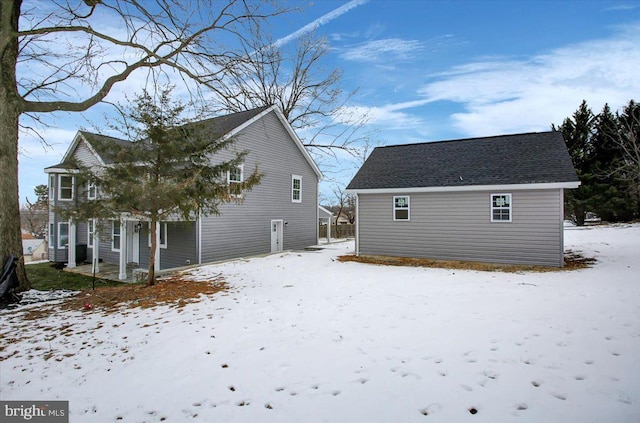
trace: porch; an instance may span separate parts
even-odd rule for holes
[[[143,281],[146,279],[147,269],[141,269],[135,263],[127,264],[126,269],[126,279],[120,279],[120,268],[118,264],[112,263],[99,263],[99,271],[95,273],[96,278],[109,280],[126,283],[135,283]],[[92,264],[82,264],[72,268],[65,267],[64,270],[72,273],[76,273],[88,276],[93,276],[93,268]],[[139,279],[140,276],[144,276],[142,280]],[[159,271],[156,271],[156,275],[158,275]]]

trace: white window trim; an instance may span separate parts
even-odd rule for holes
[[[96,220],[94,219],[89,219],[87,222],[87,247],[92,249],[93,245],[92,236],[95,236],[95,232]]]
[[[513,198],[512,193],[492,193],[490,196],[490,216],[491,222],[500,223],[508,223],[512,222],[512,218],[513,214],[512,210],[513,204]],[[506,208],[500,207],[494,208],[493,204],[493,200],[494,196],[509,196],[509,208],[508,206],[509,214],[509,220],[495,220],[493,214],[494,210],[502,210]]]
[[[116,252],[120,252],[120,240],[122,236],[122,232],[121,228],[120,223],[119,221],[111,221],[112,222],[111,239],[111,251]],[[118,238],[117,248],[116,248],[114,240],[115,236],[118,236],[119,240]],[[119,233],[117,234],[115,233],[115,229],[117,226]]]
[[[291,184],[291,202],[296,203],[302,203],[302,176],[298,175],[292,175]],[[294,196],[295,189],[294,188],[294,183],[295,179],[300,181],[299,195],[299,199],[295,199]]]
[[[241,170],[240,171],[240,181],[232,181],[230,178],[231,172],[227,170],[227,184],[229,188],[229,192],[231,197],[234,198],[238,198],[242,197],[242,193],[236,194],[232,194],[231,191],[231,184],[240,184],[244,182],[244,165],[240,165],[236,167]]]
[[[58,222],[57,225],[57,235],[56,239],[57,241],[56,243],[57,249],[63,249],[67,248],[69,240],[69,229],[70,227],[69,222]],[[61,238],[60,233],[61,233],[60,229],[61,225],[67,225],[67,243],[66,245],[62,245],[60,244]]]
[[[56,197],[55,196],[55,175],[51,174],[53,175],[50,175],[49,182],[50,186],[49,187],[49,199],[52,203]]]
[[[393,199],[392,207],[393,219],[395,221],[410,221],[411,209],[410,200],[410,196],[408,195],[400,195],[398,196],[394,196]],[[396,209],[396,199],[398,198],[406,198],[407,200],[407,219],[397,219],[396,216],[396,210],[404,210],[404,208],[400,208]]]
[[[164,227],[164,231],[165,235],[164,243],[159,242],[159,247],[163,249],[167,249],[168,243],[167,239],[168,237],[168,232],[167,223],[165,222],[160,222],[160,223],[159,227],[162,232],[162,227]],[[148,247],[151,247],[151,224],[149,221],[148,227],[149,231],[148,236]]]
[[[92,182],[88,182],[87,189],[87,198],[90,200],[95,200],[97,197],[97,186],[96,184]],[[93,187],[93,196],[91,195],[91,191]]]
[[[75,191],[75,178],[73,175],[63,174],[59,174],[58,177],[58,184],[57,189],[58,195],[57,197],[59,201],[72,201],[74,197]],[[64,177],[70,177],[71,179],[71,197],[69,198],[62,198],[61,194],[62,192],[62,186],[61,179]]]
[[[49,243],[49,247],[47,248],[54,248],[54,246],[57,245],[53,242],[56,240],[54,236],[55,234],[55,225],[54,223],[50,223],[49,226],[49,237],[48,235]]]

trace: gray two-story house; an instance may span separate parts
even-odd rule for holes
[[[561,132],[542,132],[381,147],[374,150],[347,187],[347,191],[356,195],[356,255],[397,256],[435,259],[552,266],[563,266],[563,249],[564,189],[577,188],[579,183]]]
[[[210,160],[224,160],[235,151],[249,151],[242,165],[226,176],[229,184],[243,181],[245,168],[250,173],[256,166],[263,175],[261,183],[245,194],[242,203],[235,202],[219,205],[219,215],[195,216],[191,221],[174,221],[160,222],[157,229],[158,245],[155,267],[160,270],[221,260],[306,247],[318,243],[318,185],[322,175],[319,169],[276,105],[218,117],[204,121],[204,127],[215,137],[234,137],[232,151],[219,153]],[[150,241],[149,223],[125,214],[118,220],[103,222],[94,221],[78,222],[63,220],[55,211],[75,200],[77,196],[85,196],[87,202],[99,195],[99,186],[77,186],[72,163],[75,159],[88,166],[107,166],[112,162],[110,157],[98,153],[92,145],[95,141],[121,143],[129,142],[79,130],[60,163],[45,169],[49,176],[50,201],[49,224],[49,260],[66,263],[71,269],[81,262],[119,264],[119,278],[127,279],[127,269],[134,267],[148,268]],[[101,227],[101,236],[94,236]]]

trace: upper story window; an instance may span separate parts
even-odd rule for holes
[[[302,176],[296,175],[292,175],[291,192],[291,201],[295,203],[302,203]]]
[[[410,196],[393,196],[393,215],[394,221],[403,220],[410,220]]]
[[[58,189],[58,200],[72,200],[74,193],[74,177],[70,175],[59,175],[58,184],[59,188]]]
[[[243,165],[238,166],[227,172],[227,181],[229,189],[229,192],[232,197],[240,197],[242,194],[242,184],[244,175],[243,174]]]
[[[491,194],[491,222],[512,222],[512,201],[511,194]]]
[[[87,188],[87,193],[88,199],[92,200],[97,198],[97,187],[95,183],[93,182],[89,182]]]

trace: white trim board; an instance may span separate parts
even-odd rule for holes
[[[401,193],[405,194],[418,193],[443,192],[487,191],[507,191],[530,190],[556,189],[565,188],[571,189],[579,186],[581,182],[559,182],[557,183],[543,183],[521,184],[497,185],[456,186],[438,187],[418,187],[396,188],[359,189],[347,189],[345,192],[355,194],[390,194]]]

